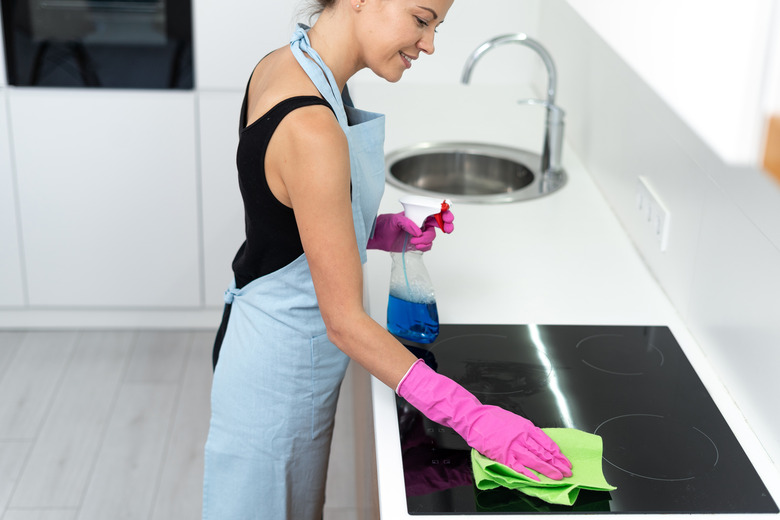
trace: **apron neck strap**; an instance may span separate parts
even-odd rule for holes
[[[290,41],[290,45],[294,56],[320,92],[333,109],[342,127],[348,126],[347,118],[337,83],[332,73],[320,56],[311,46],[307,32],[309,28],[302,24],[299,24]]]

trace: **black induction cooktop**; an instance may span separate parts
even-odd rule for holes
[[[429,346],[406,345],[432,368],[458,382],[485,403],[501,406],[533,421],[539,427],[570,427],[601,435],[604,444],[603,468],[607,481],[618,489],[611,492],[582,491],[573,507],[558,506],[503,488],[481,492],[473,484],[468,445],[452,430],[430,421],[399,396],[397,404],[408,510],[410,514],[590,513],[778,513],[778,508],[669,329],[661,326],[479,325],[441,325],[439,338]]]

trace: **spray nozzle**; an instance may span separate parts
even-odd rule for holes
[[[434,215],[436,221],[439,228],[444,232],[444,223],[442,213],[450,209],[450,202],[445,199],[441,204],[440,212]]]
[[[443,230],[443,221],[441,213],[448,210],[451,204],[449,200],[445,200],[429,197],[411,195],[401,198],[400,201],[404,208],[404,215],[415,223],[418,227],[422,227],[424,222],[427,217],[433,215],[435,218],[438,226]]]

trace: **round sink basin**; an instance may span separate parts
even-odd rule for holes
[[[543,175],[540,171],[541,156],[524,150],[494,145],[475,143],[421,143],[389,153],[386,157],[386,177],[388,182],[402,190],[435,197],[444,196],[456,202],[500,203],[532,199],[554,192],[565,184],[565,171],[549,172]]]

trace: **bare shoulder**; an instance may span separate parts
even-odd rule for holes
[[[307,198],[300,195],[308,192],[313,198],[322,197],[326,199],[349,193],[350,163],[347,139],[336,117],[329,107],[322,105],[312,105],[299,108],[287,114],[278,125],[268,145],[266,156],[266,179],[271,190],[282,203],[294,208],[294,194],[298,193],[298,202]]]
[[[291,97],[300,96],[321,96],[316,87],[300,66],[287,45],[271,53],[258,63],[253,72],[248,91],[247,110],[247,124],[251,124],[280,102]]]
[[[348,165],[349,155],[347,139],[332,110],[324,105],[312,105],[299,108],[289,113],[280,123],[269,145],[269,155],[289,163],[305,163],[311,160],[318,161],[321,167],[327,165],[330,160],[341,163],[346,159]]]

